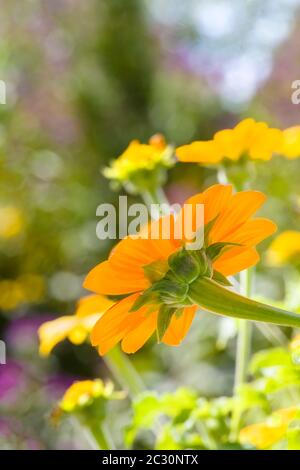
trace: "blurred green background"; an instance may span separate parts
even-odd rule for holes
[[[49,421],[52,406],[73,378],[104,376],[109,373],[98,355],[87,345],[76,347],[66,343],[60,344],[49,359],[38,358],[37,326],[48,318],[73,313],[76,301],[83,294],[82,281],[89,269],[106,257],[111,245],[96,238],[96,207],[102,202],[117,202],[117,197],[101,174],[102,167],[121,153],[131,139],[147,140],[153,133],[162,132],[169,142],[179,145],[193,140],[210,138],[216,130],[235,125],[238,120],[249,116],[282,128],[299,123],[299,108],[291,102],[291,83],[299,78],[300,1],[242,0],[143,0],[52,0],[28,1],[6,0],[1,8],[0,77],[7,86],[6,105],[0,105],[0,335],[7,345],[7,365],[0,365],[0,448],[88,448],[88,443],[76,438],[67,426],[55,431]],[[204,396],[217,396],[231,393],[234,361],[233,324],[204,314],[195,323],[183,346],[178,349],[150,344],[134,356],[133,360],[150,389],[173,390],[180,384],[192,385]],[[269,194],[269,200],[265,212],[283,229],[299,227],[300,200],[299,183],[299,162],[280,159],[259,168],[255,186]],[[170,173],[166,191],[172,202],[181,202],[188,196],[216,181],[215,170],[179,163]],[[278,301],[284,296],[284,272],[272,270],[261,262],[257,277],[257,291]],[[269,345],[267,339],[257,331],[255,342],[256,348]],[[124,422],[128,419],[128,411],[122,410]]]

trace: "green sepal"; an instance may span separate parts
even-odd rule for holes
[[[232,287],[232,285],[228,279],[221,273],[215,270],[214,269],[212,279],[219,284],[223,285],[224,286]]]
[[[213,261],[215,261],[225,251],[233,246],[239,246],[241,245],[237,243],[223,242],[218,242],[211,245],[206,249],[206,253],[209,258]]]
[[[168,263],[170,268],[176,276],[183,282],[190,283],[197,279],[200,274],[200,264],[199,260],[192,255],[193,251],[185,250],[187,249],[183,248],[171,255],[168,259]]]
[[[161,342],[170,324],[172,317],[176,310],[177,309],[175,309],[164,304],[160,307],[158,314],[157,323],[157,334],[158,342]]]
[[[258,302],[236,293],[222,286],[213,280],[205,278],[199,278],[189,286],[189,291],[188,296],[191,302],[198,305],[203,308],[214,313],[230,317],[269,323],[294,327],[300,327],[300,315]]]
[[[153,291],[151,287],[142,293],[135,301],[132,306],[129,312],[133,312],[137,311],[144,306],[148,304],[158,303],[159,297],[158,298],[158,293]]]
[[[188,292],[188,284],[184,283],[172,278],[167,275],[167,276],[153,285],[152,290],[153,292],[158,293],[160,299],[167,304],[172,304],[176,303],[176,304],[184,302]]]
[[[168,261],[166,260],[159,260],[151,263],[147,265],[143,266],[144,273],[148,280],[152,283],[156,282],[163,278],[168,270]]]
[[[216,216],[204,226],[204,245],[205,247],[208,246],[209,242],[209,237],[211,229],[212,229],[216,222],[219,216],[219,214],[216,215],[218,216]]]

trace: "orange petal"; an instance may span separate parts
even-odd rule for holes
[[[256,264],[259,260],[259,256],[254,248],[242,247],[234,247],[226,252],[216,260],[213,264],[213,268],[221,273],[225,276],[233,275]]]
[[[87,289],[99,294],[114,295],[118,295],[141,291],[149,286],[149,282],[144,276],[143,269],[133,271],[117,269],[113,267],[109,261],[104,261],[92,269],[85,278],[83,286]]]
[[[153,312],[145,317],[142,323],[134,329],[125,335],[122,341],[122,348],[124,352],[129,353],[134,353],[141,348],[152,335],[156,329],[157,319],[157,312]]]
[[[195,232],[199,229],[199,223],[197,223],[197,205],[204,204],[204,224],[206,224],[213,219],[225,209],[231,197],[232,189],[232,185],[224,185],[218,184],[212,186],[203,192],[192,197],[185,201],[185,203],[181,212],[181,217],[178,217],[177,222],[182,224],[182,233],[185,233],[185,225]]]
[[[258,210],[264,202],[266,198],[264,194],[258,191],[242,191],[234,194],[225,209],[220,215],[211,231],[211,242],[223,241],[229,234],[232,234]]]
[[[89,295],[80,299],[76,311],[76,316],[83,317],[97,313],[101,313],[105,311],[112,306],[114,302],[104,296],[100,295]]]
[[[195,305],[190,307],[186,307],[180,317],[176,317],[176,315],[173,315],[171,322],[163,338],[163,342],[168,345],[176,346],[179,345],[186,335],[189,329],[194,318],[197,308]]]
[[[221,241],[228,242],[237,243],[248,246],[255,246],[263,240],[273,234],[277,229],[277,225],[270,220],[262,218],[258,218],[246,221],[243,225],[232,234],[230,234]]]
[[[147,307],[142,308],[136,312],[129,312],[132,306],[139,294],[133,294],[123,299],[114,305],[98,320],[91,333],[91,341],[93,346],[99,346],[99,351],[101,355],[103,355],[120,341],[132,330],[139,326],[145,319],[147,311]]]

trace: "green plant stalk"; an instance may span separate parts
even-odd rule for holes
[[[114,450],[115,446],[109,433],[105,423],[92,423],[90,424],[89,424],[88,428],[93,438],[93,439],[101,451],[102,450]]]
[[[189,289],[188,296],[191,302],[207,310],[217,314],[240,319],[256,321],[294,327],[300,327],[300,315],[258,302],[236,293],[222,286],[210,279],[202,277],[198,279],[191,284]]]
[[[119,346],[117,346],[114,348],[105,355],[105,360],[108,366],[122,387],[127,390],[132,398],[136,397],[137,395],[145,390],[145,388],[141,378],[134,367],[129,359],[121,350]]]
[[[239,320],[238,333],[237,350],[236,361],[236,365],[234,387],[234,393],[236,393],[238,388],[242,383],[246,381],[247,375],[247,370],[248,364],[251,348],[252,326],[250,322],[246,320]],[[249,269],[244,271],[240,273],[241,285],[241,293],[250,299],[252,284],[253,270]]]
[[[246,320],[239,320],[236,356],[235,374],[234,381],[234,387],[233,392],[236,397],[240,387],[245,381],[246,383],[249,360],[251,353],[252,325],[250,321]],[[237,400],[237,402],[233,411],[231,422],[231,434],[230,436],[232,441],[237,441],[240,426],[242,411]],[[240,277],[241,293],[247,297],[251,297],[253,269],[249,269],[240,273]]]
[[[162,188],[161,187],[157,187],[155,188],[154,188],[150,191],[144,191],[141,195],[143,199],[149,210],[151,209],[151,205],[159,205],[161,206],[161,210],[158,216],[167,215],[168,213],[169,206],[169,202]]]

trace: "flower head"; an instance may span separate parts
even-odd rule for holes
[[[74,382],[66,391],[62,399],[59,404],[61,410],[68,413],[81,410],[92,405],[95,401],[100,400],[119,399],[125,396],[123,392],[115,392],[113,382],[104,383],[100,378],[95,380],[87,380]]]
[[[282,145],[280,148],[280,153],[284,156],[289,159],[293,159],[299,157],[300,155],[300,125],[296,126],[295,126],[285,129],[283,132],[283,138]]]
[[[120,241],[112,251],[108,259],[95,267],[88,275],[84,283],[86,288],[99,294],[127,296],[106,311],[93,328],[91,336],[93,346],[98,346],[100,354],[104,354],[120,341],[125,352],[132,353],[142,347],[156,330],[159,341],[169,345],[178,345],[186,335],[192,322],[197,306],[191,295],[196,281],[200,279],[208,279],[213,281],[213,286],[230,284],[226,278],[257,263],[259,257],[254,246],[275,231],[275,226],[271,221],[261,218],[252,219],[252,215],[258,210],[265,200],[265,195],[256,191],[246,191],[233,194],[231,185],[216,185],[203,192],[187,200],[179,216],[169,215],[151,223],[147,229],[159,235],[155,238],[127,238]],[[204,204],[204,224],[205,242],[203,247],[195,250],[188,250],[186,238],[175,236],[183,232],[181,225],[186,222],[197,231],[195,215],[197,204]],[[163,236],[163,227],[166,220],[172,229],[167,240]],[[185,207],[193,208],[186,212]]]
[[[135,193],[148,188],[155,183],[156,186],[164,181],[164,169],[170,167],[174,164],[173,155],[173,148],[166,144],[164,137],[160,134],[156,134],[150,139],[148,144],[141,143],[137,140],[132,141],[124,152],[117,159],[112,162],[111,166],[104,169],[104,175],[115,182],[124,184]]]
[[[270,418],[266,422],[250,425],[241,430],[240,435],[240,441],[245,444],[246,443],[251,444],[259,449],[267,449],[274,445],[284,438],[286,432],[290,423],[295,419],[298,413],[297,407],[288,407],[290,408],[281,409],[274,412]]]
[[[278,235],[272,242],[267,252],[267,258],[270,265],[275,266],[281,266],[290,263],[296,263],[300,264],[300,232],[291,230],[285,231]]]
[[[268,127],[266,123],[262,122],[257,122],[250,118],[240,121],[233,129],[225,129],[220,131],[215,134],[212,140],[206,141],[196,141],[190,144],[182,146],[176,149],[176,154],[181,162],[195,162],[207,164],[215,164],[219,163],[224,159],[231,161],[236,161],[245,156],[253,160],[270,160],[272,156],[280,147],[282,140],[282,132],[277,129]]]
[[[40,342],[40,354],[44,356],[49,355],[53,348],[60,342],[67,338],[74,344],[80,344],[84,342],[96,322],[106,309],[113,305],[112,301],[101,295],[91,295],[81,299],[78,304],[75,315],[65,316],[47,322],[41,325],[38,331]]]
[[[0,207],[0,238],[9,239],[19,235],[22,231],[24,227],[24,223],[23,216],[19,209],[13,206],[6,206],[4,207]]]

